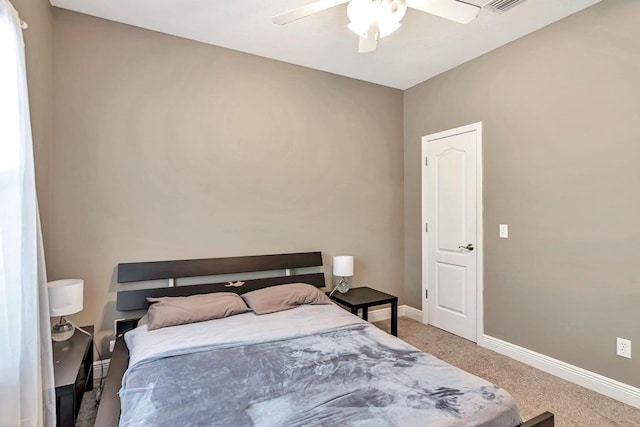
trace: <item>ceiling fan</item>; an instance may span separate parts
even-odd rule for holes
[[[319,12],[342,4],[349,3],[347,7],[347,14],[350,21],[348,28],[359,36],[359,53],[373,52],[377,47],[378,40],[390,34],[400,28],[400,22],[406,13],[407,7],[438,16],[460,23],[466,24],[475,19],[480,11],[480,7],[457,0],[319,0],[301,7],[276,15],[272,19],[275,24],[283,25]]]

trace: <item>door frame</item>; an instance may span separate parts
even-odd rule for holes
[[[427,238],[425,227],[427,223],[427,201],[426,194],[428,186],[425,161],[426,153],[426,146],[428,142],[468,132],[476,131],[476,219],[477,223],[476,232],[476,248],[477,252],[476,273],[476,315],[476,343],[480,343],[484,334],[483,297],[483,273],[484,269],[483,256],[484,251],[483,238],[483,203],[482,134],[482,122],[475,123],[435,133],[423,136],[421,140],[421,207],[422,211],[421,238],[421,249],[422,279],[421,294],[422,320],[424,324],[428,324],[428,306],[425,294],[428,288]]]

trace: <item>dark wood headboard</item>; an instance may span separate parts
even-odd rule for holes
[[[130,263],[118,264],[118,282],[123,283],[139,281],[218,275],[268,271],[322,266],[322,256],[320,251],[303,253],[203,259]],[[126,311],[146,309],[149,305],[146,297],[173,296],[185,296],[216,292],[234,292],[240,294],[254,290],[276,285],[301,282],[311,284],[319,288],[326,286],[323,272],[298,275],[287,275],[275,277],[243,280],[244,285],[237,287],[229,286],[228,282],[196,285],[167,287],[121,291],[117,293],[116,309],[121,312]]]
[[[151,262],[118,263],[117,276],[118,283],[123,283],[152,280],[181,278],[201,276],[216,275],[291,269],[298,268],[323,266],[321,252],[302,253],[233,257]]]

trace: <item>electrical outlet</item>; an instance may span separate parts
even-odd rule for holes
[[[508,225],[506,224],[500,224],[499,227],[499,237],[502,238],[508,238]]]
[[[627,358],[631,358],[631,341],[623,338],[617,337],[617,350],[616,354],[619,356]]]

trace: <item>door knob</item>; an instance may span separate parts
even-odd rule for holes
[[[459,246],[460,249],[465,249],[471,251],[475,250],[474,249],[473,243],[472,245],[471,243],[466,246]]]

